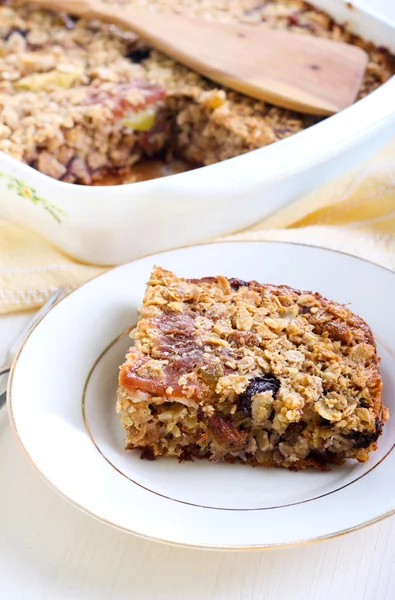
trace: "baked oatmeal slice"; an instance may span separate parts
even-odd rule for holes
[[[133,334],[134,343],[120,369],[117,409],[125,433],[125,449],[140,449],[142,458],[153,459],[158,456],[175,456],[180,459],[207,458],[214,462],[223,461],[299,469],[312,466],[323,468],[329,463],[341,463],[349,457],[364,462],[376,447],[383,423],[389,418],[388,410],[382,406],[382,384],[374,338],[368,325],[346,307],[326,299],[316,293],[298,291],[286,286],[264,285],[221,276],[198,279],[182,279],[161,268],[155,268],[147,287],[137,326]]]

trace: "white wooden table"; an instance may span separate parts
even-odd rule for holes
[[[49,489],[28,463],[18,447],[8,424],[6,410],[0,411],[0,600],[149,600],[160,599],[183,600],[328,600],[393,600],[395,596],[395,517],[355,533],[330,541],[282,550],[230,553],[185,550],[145,541],[115,530],[80,512]],[[11,341],[29,316],[24,314],[11,317],[0,317],[0,364]],[[377,10],[384,10],[395,19],[395,0],[362,0]]]

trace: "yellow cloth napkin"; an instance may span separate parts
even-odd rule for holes
[[[0,313],[9,313],[40,306],[60,286],[71,288],[77,287],[103,270],[95,267],[84,265],[74,261],[55,248],[48,242],[36,234],[22,229],[4,221],[0,221]]]
[[[367,259],[395,270],[395,139],[385,149],[357,170],[283,209],[249,229],[222,239],[236,240],[240,239],[288,241],[301,242],[344,251]],[[0,313],[8,313],[39,306],[59,286],[74,288],[101,272],[100,268],[84,265],[72,260],[36,234],[22,230],[11,224],[0,221]]]

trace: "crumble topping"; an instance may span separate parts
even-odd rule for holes
[[[320,120],[248,98],[220,87],[145,45],[131,32],[112,26],[36,9],[33,4],[21,7],[17,3],[5,2],[0,5],[0,149],[53,177],[67,181],[88,184],[93,183],[109,170],[124,172],[143,157],[161,154],[169,158],[173,154],[195,165],[211,164],[275,142],[304,129]],[[359,96],[364,96],[386,81],[395,71],[394,57],[387,51],[359,38],[321,11],[300,0],[267,0],[260,4],[250,0],[238,0],[230,3],[223,0],[193,0],[187,4],[180,0],[125,0],[120,4],[129,4],[161,11],[174,11],[227,22],[266,23],[271,27],[285,29],[303,35],[313,35],[356,44],[368,52],[369,62]],[[137,111],[151,106],[154,111],[138,120],[123,121],[116,106],[109,106],[108,95],[113,97],[114,103]]]
[[[363,461],[375,447],[388,413],[381,401],[382,384],[374,340],[369,326],[344,306],[325,299],[317,293],[303,293],[285,286],[264,285],[221,277],[186,281],[160,268],[155,268],[148,285],[137,327],[133,335],[135,342],[120,370],[118,412],[126,432],[126,448],[149,446],[152,456],[164,454],[183,457],[189,454],[214,460],[240,460],[251,463],[299,468],[352,458]]]

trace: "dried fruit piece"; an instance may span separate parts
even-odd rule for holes
[[[272,393],[274,399],[280,387],[280,382],[273,374],[267,374],[262,377],[258,377],[252,380],[251,381],[247,389],[240,395],[239,400],[238,410],[242,410],[246,416],[252,417],[252,399],[254,395],[268,391]]]
[[[54,70],[44,73],[36,73],[25,77],[15,82],[14,87],[17,90],[27,90],[35,92],[45,90],[51,89],[55,87],[70,88],[82,77],[82,71],[79,69],[75,69],[74,71],[66,72]]]
[[[289,424],[282,437],[288,444],[292,445],[296,443],[299,435],[305,429],[307,425],[305,421],[299,421],[301,422],[296,422]]]
[[[355,448],[368,448],[372,442],[376,442],[378,438],[382,432],[382,426],[380,422],[376,420],[375,425],[375,431],[370,433],[363,432],[357,431],[347,435],[346,437],[353,440]]]
[[[125,53],[125,58],[131,59],[130,60],[134,63],[135,63],[139,64],[148,58],[150,57],[151,51],[149,48],[135,48]]]
[[[144,460],[152,461],[156,460],[156,457],[153,450],[150,446],[146,446],[141,448],[142,452],[141,450],[140,458]]]
[[[238,279],[234,278],[230,278],[229,281],[231,288],[236,291],[241,287],[248,287],[248,282]]]
[[[350,344],[352,341],[352,335],[350,329],[341,323],[333,322],[327,322],[322,327],[322,331],[328,333],[329,338],[333,341],[340,341],[346,344]]]
[[[250,346],[248,347],[258,346],[260,339],[258,335],[254,333],[247,331],[234,331],[229,334],[229,341],[237,347]]]
[[[136,79],[129,83],[122,83],[114,85],[107,89],[102,89],[92,90],[86,104],[102,104],[108,106],[116,119],[127,119],[130,113],[137,114],[141,111],[147,110],[149,106],[164,98],[166,93],[163,87],[159,85]]]
[[[240,433],[230,421],[218,416],[214,416],[210,418],[209,424],[209,428],[212,435],[217,444],[228,450],[235,450],[242,447],[244,439]]]
[[[154,124],[156,116],[156,110],[150,107],[145,110],[139,111],[128,115],[120,122],[124,126],[130,128],[136,131],[149,131]]]

